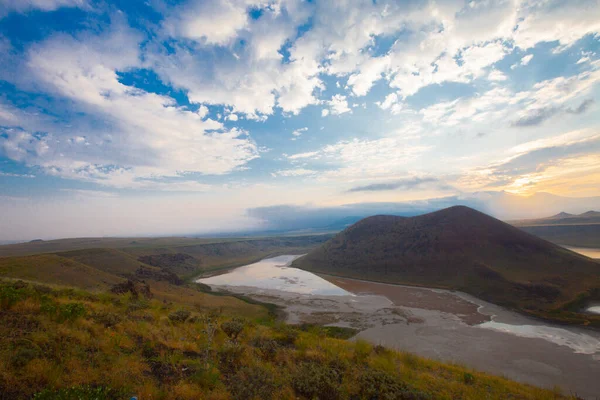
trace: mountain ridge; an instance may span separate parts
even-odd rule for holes
[[[600,224],[600,212],[590,210],[580,214],[571,214],[566,212],[562,212],[548,217],[540,218],[507,221],[513,225],[523,227],[532,226],[555,225],[589,225]]]
[[[516,227],[464,206],[455,206],[415,217],[375,216],[366,218],[348,228],[321,246],[294,262],[293,266],[315,272],[383,282],[455,289],[461,290],[491,302],[555,320],[550,312],[561,314],[560,318],[571,318],[582,323],[596,317],[583,317],[577,313],[569,314],[565,308],[580,295],[584,295],[600,286],[600,266],[592,260],[525,232]]]

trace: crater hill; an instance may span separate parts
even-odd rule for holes
[[[541,317],[566,322],[600,326],[600,317],[579,312],[585,304],[600,297],[600,264],[592,260],[525,232],[490,216],[464,206],[457,206],[411,218],[382,215],[366,218],[346,229],[321,246],[294,262],[292,266],[314,272],[380,282],[452,289],[460,290],[491,302]]]

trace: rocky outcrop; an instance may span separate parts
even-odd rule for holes
[[[136,277],[140,279],[147,279],[161,281],[166,281],[172,284],[177,285],[181,285],[182,281],[175,273],[162,269],[154,269],[143,266],[140,266],[135,273]]]
[[[124,294],[131,293],[134,298],[138,298],[141,296],[147,299],[151,299],[153,296],[150,289],[149,285],[143,282],[135,282],[131,280],[127,280],[126,282],[120,283],[113,286],[110,291],[115,294]]]

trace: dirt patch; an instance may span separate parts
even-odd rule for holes
[[[336,277],[320,274],[319,276],[348,291],[357,294],[369,294],[385,296],[397,306],[404,307],[434,310],[456,315],[464,322],[470,325],[476,325],[491,320],[490,316],[480,314],[478,311],[479,306],[461,298],[447,291],[379,283]]]

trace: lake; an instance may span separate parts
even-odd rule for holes
[[[225,285],[230,286],[245,286],[268,290],[274,290],[316,295],[350,295],[350,293],[322,278],[309,272],[295,268],[289,267],[289,264],[301,255],[283,255],[281,256],[265,259],[255,263],[240,267],[223,274],[199,280],[199,282],[210,285],[221,286]]]
[[[464,364],[477,369],[535,385],[550,388],[559,385],[566,393],[570,391],[586,398],[594,398],[600,390],[600,333],[592,330],[549,324],[518,314],[460,292],[377,283],[315,274],[288,266],[297,256],[279,256],[241,267],[216,276],[198,280],[218,290],[222,289],[250,296],[258,300],[277,304],[285,308],[288,323],[303,322],[352,327],[360,331],[356,337],[389,347],[412,352],[430,358]]]
[[[600,249],[598,248],[585,248],[577,247],[563,246],[566,248],[572,251],[594,259],[600,259]]]

